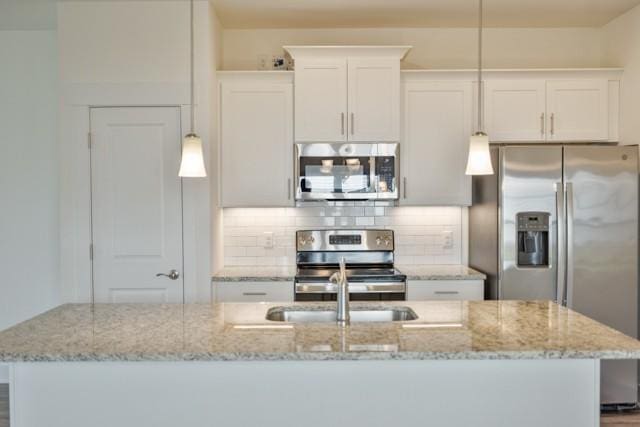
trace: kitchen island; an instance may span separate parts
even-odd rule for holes
[[[597,426],[599,422],[599,367],[601,359],[640,359],[640,342],[553,303],[508,301],[352,303],[351,310],[372,313],[393,308],[414,313],[418,319],[393,322],[354,322],[344,329],[333,323],[295,323],[266,320],[266,316],[283,304],[155,305],[65,305],[0,333],[0,362],[11,366],[11,427],[148,426],[330,426],[435,425],[460,426]],[[333,304],[288,304],[284,311],[324,311],[336,308]]]

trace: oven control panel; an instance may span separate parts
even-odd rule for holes
[[[394,247],[394,238],[392,230],[306,230],[296,232],[296,243],[297,251],[393,251]]]

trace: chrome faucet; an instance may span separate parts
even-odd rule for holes
[[[349,307],[349,287],[346,274],[346,265],[345,258],[342,257],[339,264],[341,270],[332,274],[329,280],[337,284],[338,287],[337,292],[337,321],[339,325],[344,326],[348,325],[350,322]]]

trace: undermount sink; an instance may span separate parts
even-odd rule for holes
[[[333,310],[311,309],[296,307],[274,307],[269,309],[266,316],[266,320],[282,322],[297,323],[329,323],[337,321],[337,312]],[[388,322],[409,321],[416,320],[418,317],[414,311],[408,307],[391,307],[393,308],[375,309],[353,309],[349,311],[351,323],[366,322]]]

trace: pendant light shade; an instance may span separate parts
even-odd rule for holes
[[[477,108],[478,116],[478,130],[470,139],[468,158],[466,171],[466,175],[492,175],[494,171],[492,166],[489,145],[489,136],[484,132],[483,113],[483,91],[484,93],[482,74],[482,69],[483,13],[483,0],[479,0],[479,15],[478,38],[478,104]]]
[[[481,132],[479,132],[470,137],[470,142],[468,159],[466,171],[466,175],[491,175],[494,173],[491,161],[489,146],[489,139],[487,135]]]
[[[189,133],[183,138],[182,147],[182,158],[179,173],[179,177],[206,177],[207,175],[204,163],[203,148],[201,138],[195,134]]]
[[[178,177],[206,177],[207,175],[204,160],[202,139],[194,132],[194,84],[194,1],[190,0],[190,108],[190,132],[184,136],[182,143],[182,156]]]

